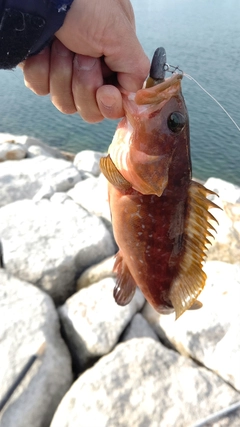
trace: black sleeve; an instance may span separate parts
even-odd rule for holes
[[[12,69],[29,56],[37,53],[45,47],[51,40],[54,34],[62,25],[67,12],[74,0],[0,0],[0,69]]]

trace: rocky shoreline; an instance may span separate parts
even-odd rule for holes
[[[216,178],[209,178],[205,186],[220,195],[214,201],[224,209],[213,211],[220,224],[204,268],[208,275],[207,284],[200,298],[204,307],[198,311],[186,312],[176,323],[173,316],[158,315],[146,302],[140,290],[127,307],[118,307],[112,297],[115,280],[112,270],[114,255],[117,249],[113,236],[107,197],[107,184],[99,169],[99,159],[103,153],[86,150],[74,155],[57,150],[34,138],[0,133],[0,256],[1,260],[0,277],[0,400],[26,362],[45,340],[46,346],[45,352],[33,366],[0,413],[0,427],[194,427],[198,421],[240,400],[240,187]],[[240,409],[206,425],[240,427]]]

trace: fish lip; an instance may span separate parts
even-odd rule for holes
[[[180,84],[180,80],[182,80],[183,76],[182,74],[174,73],[171,76],[160,83],[154,86],[148,88],[146,87],[137,91],[134,97],[134,101],[138,106],[152,104],[152,105],[157,104],[165,100],[167,100],[174,95],[174,93],[178,94],[181,90]],[[128,93],[128,99],[132,98],[132,94]]]

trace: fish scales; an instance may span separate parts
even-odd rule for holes
[[[148,302],[160,313],[168,313],[175,311],[177,319],[186,309],[202,307],[197,298],[205,284],[206,276],[202,269],[202,265],[205,259],[208,240],[212,226],[208,221],[215,220],[209,209],[217,206],[206,198],[214,193],[191,179],[190,141],[188,113],[181,90],[181,74],[173,74],[170,78],[157,82],[150,76],[144,88],[134,94],[122,91],[125,116],[119,124],[108,152],[108,156],[101,159],[100,164],[102,171],[109,181],[109,198],[114,236],[119,247],[114,268],[117,274],[117,281],[114,293],[115,301],[122,306],[130,302],[138,285]]]

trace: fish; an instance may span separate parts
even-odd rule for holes
[[[202,305],[197,299],[206,284],[206,275],[203,266],[210,241],[209,236],[214,237],[212,230],[216,231],[212,224],[217,221],[209,210],[219,207],[207,197],[216,194],[192,179],[192,170],[190,150],[190,137],[188,112],[181,90],[182,73],[176,72],[165,79],[166,53],[164,48],[158,48],[153,57],[149,75],[143,87],[135,93],[122,90],[123,106],[125,115],[118,125],[107,155],[100,159],[100,167],[108,182],[108,195],[114,236],[119,249],[116,255],[114,269],[116,276],[116,283],[113,293],[116,303],[122,306],[130,303],[138,286],[148,302],[158,313],[167,314],[174,312],[177,320],[187,309],[199,309]]]

